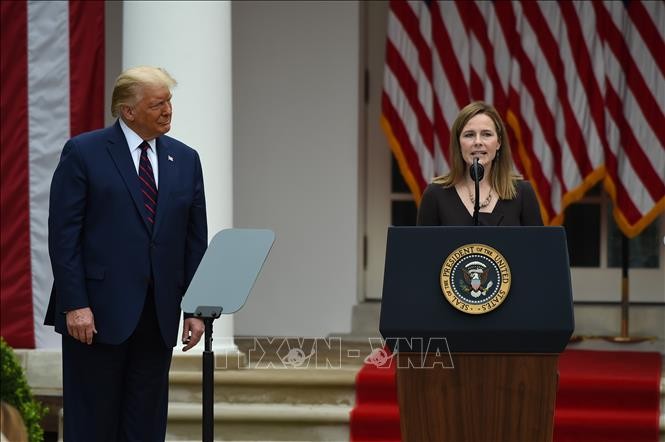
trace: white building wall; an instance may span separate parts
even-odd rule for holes
[[[272,228],[276,234],[275,245],[246,305],[235,317],[235,335],[321,336],[350,330],[351,308],[357,301],[358,263],[358,183],[359,5],[355,2],[257,2],[232,3],[233,87],[233,149],[234,227]]]

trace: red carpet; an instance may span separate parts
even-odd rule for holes
[[[615,352],[566,350],[559,359],[559,386],[555,411],[554,442],[657,442],[659,435],[659,412],[661,364],[661,354],[648,352]],[[356,380],[356,404],[351,413],[351,442],[383,441],[400,441],[399,412],[396,393],[394,364],[379,368],[373,365],[365,364],[358,374]]]

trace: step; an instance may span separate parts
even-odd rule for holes
[[[174,349],[170,370],[171,372],[178,371],[202,371],[202,352],[193,349],[186,353],[184,353],[177,349]],[[230,352],[217,352],[214,354],[215,358],[214,365],[215,369],[219,370],[230,369],[228,370],[246,368],[247,362],[245,354],[235,351]]]
[[[382,348],[384,344],[379,337],[369,338],[349,339],[344,336],[332,336],[323,338],[293,337],[235,337],[235,343],[239,350],[246,355],[247,366],[271,366],[275,368],[326,368],[359,367],[364,363],[365,358],[371,354],[373,350]]]
[[[358,370],[354,368],[330,369],[270,369],[252,368],[236,370],[218,370],[214,371],[215,389],[214,401],[241,404],[258,403],[321,405],[336,405],[351,406],[355,399],[355,378]],[[202,372],[186,371],[170,371],[170,401],[198,403],[202,402]]]
[[[350,406],[315,405],[261,404],[233,404],[217,403],[214,407],[215,430],[214,430],[215,440],[251,441],[349,441],[349,432]],[[201,440],[202,417],[202,409],[200,404],[172,402],[169,405],[169,413],[166,439],[170,441],[188,441]]]
[[[376,337],[372,338],[362,337],[355,339],[350,339],[344,336],[308,338],[298,337],[234,337],[234,342],[238,347],[238,352],[215,352],[214,366],[216,370],[240,369],[248,367],[283,368],[324,368],[361,367],[366,357],[371,354],[373,350],[382,348],[384,344],[380,338]],[[200,371],[202,364],[202,351],[191,351],[185,354],[175,349],[171,366],[171,371],[182,371],[189,370]]]

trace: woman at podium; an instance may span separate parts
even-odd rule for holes
[[[485,172],[479,175],[479,202],[478,225],[495,226],[543,225],[538,202],[533,189],[528,181],[522,180],[520,175],[515,172],[509,141],[504,123],[499,114],[493,106],[481,101],[477,101],[469,104],[460,111],[451,128],[450,147],[451,170],[448,174],[434,178],[425,190],[418,210],[417,225],[434,226],[438,225],[453,226],[474,226],[475,184],[470,172],[476,158]]]

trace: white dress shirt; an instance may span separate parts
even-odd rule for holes
[[[121,118],[119,120],[121,128],[126,139],[135,167],[138,177],[141,151],[140,146],[144,140],[130,128],[126,124]],[[148,158],[152,166],[155,182],[158,188],[158,164],[156,150],[156,139],[146,140],[150,146],[150,147],[147,151]]]

